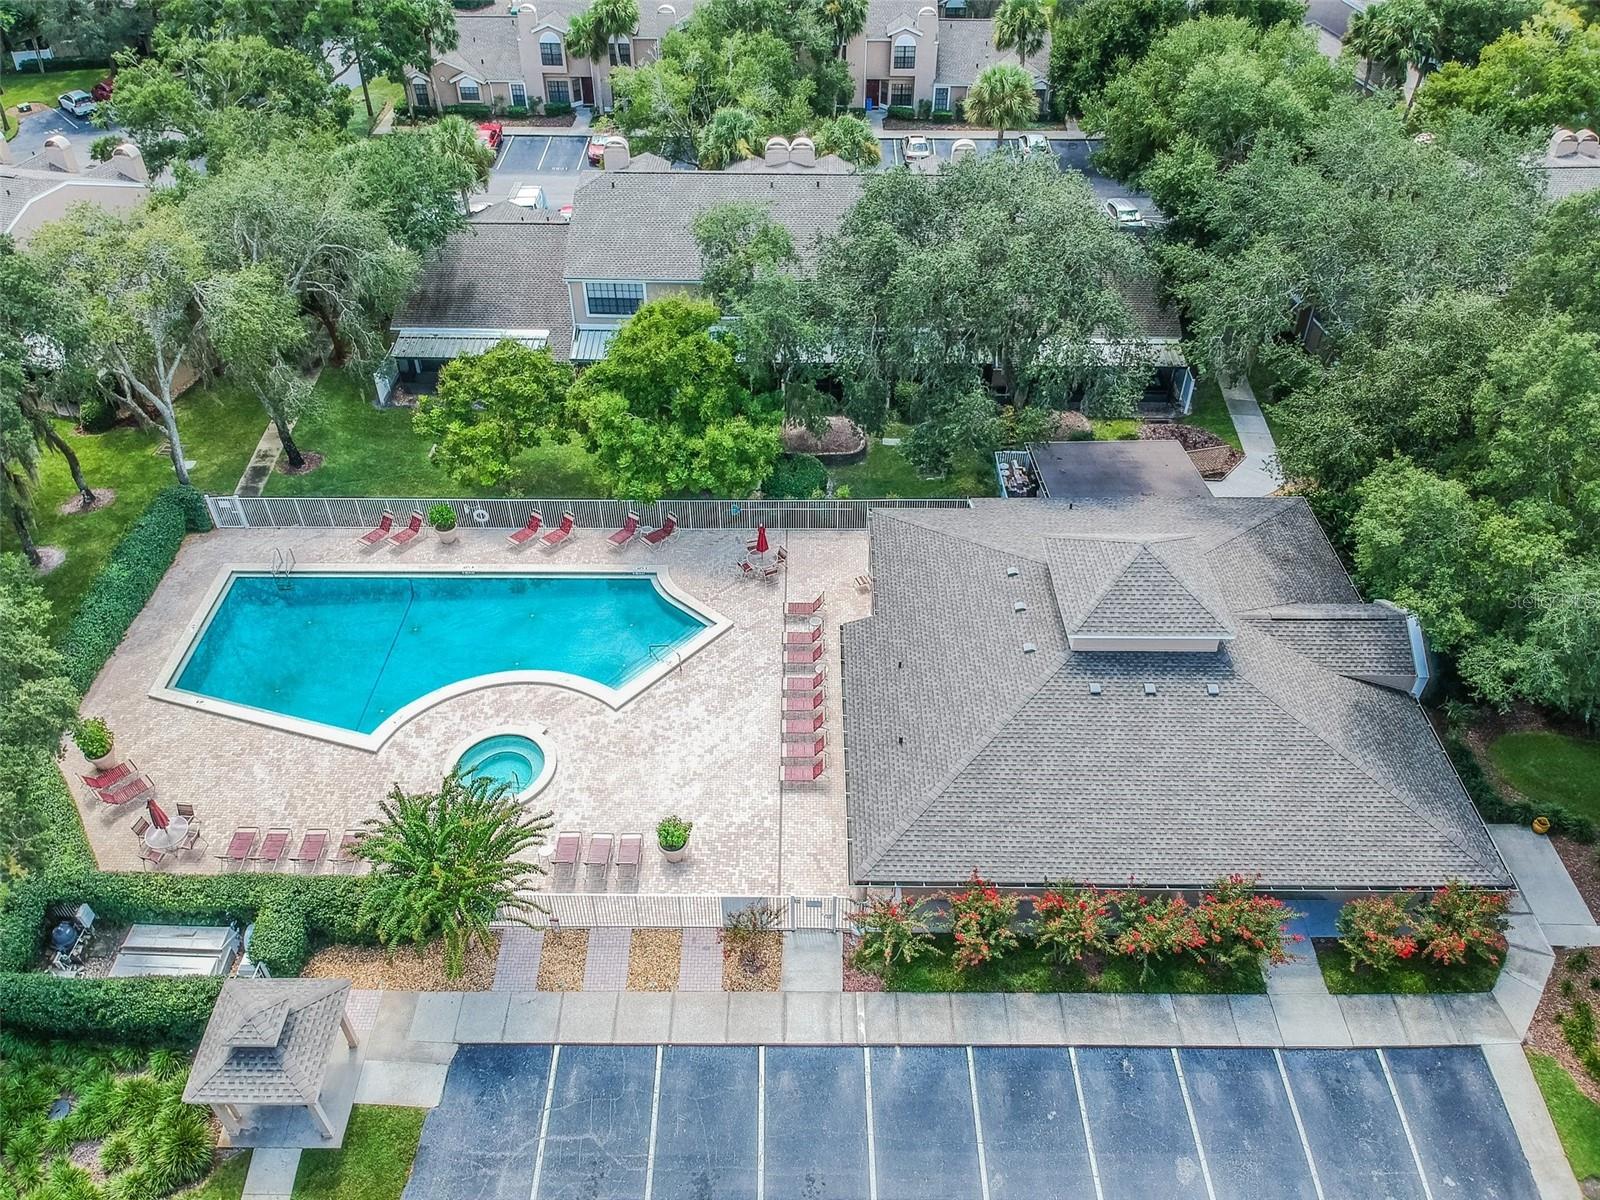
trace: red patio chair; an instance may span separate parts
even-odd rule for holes
[[[821,622],[798,629],[786,630],[784,641],[786,646],[808,646],[816,642],[821,638],[823,630]]]
[[[753,579],[757,577],[757,572],[751,563],[746,560],[742,560],[735,565],[740,577],[746,579]]]
[[[762,571],[760,576],[763,581],[768,582],[775,582],[778,576],[784,569],[783,563],[779,561],[766,566]]]
[[[141,862],[152,867],[160,867],[169,855],[168,851],[153,848],[141,844],[139,854]]]
[[[783,689],[786,694],[805,693],[811,693],[821,688],[824,681],[824,674],[820,670],[811,675],[789,676],[784,679]]]
[[[102,803],[115,806],[154,793],[154,786],[147,777],[140,775],[112,789],[96,792]]]
[[[318,864],[325,855],[330,832],[324,829],[306,831],[298,848],[290,857],[292,861],[301,866]]]
[[[619,871],[626,869],[636,873],[641,865],[642,857],[643,835],[635,833],[620,835],[617,842],[615,860]]]
[[[548,550],[557,549],[564,545],[575,537],[575,516],[570,510],[564,512],[557,528],[545,534],[541,540],[544,548]]]
[[[413,510],[406,527],[393,533],[389,540],[393,549],[399,549],[404,547],[421,535],[424,518],[421,510]]]
[[[340,868],[357,863],[359,859],[354,852],[361,840],[362,830],[348,829],[342,835],[333,860],[336,868]]]
[[[591,836],[583,857],[583,865],[588,868],[604,868],[609,866],[615,839],[613,835],[608,833],[598,833]]]
[[[824,698],[824,691],[818,687],[814,693],[800,693],[784,694],[783,699],[783,712],[788,713],[804,713],[821,708]]]
[[[202,835],[202,825],[200,821],[191,820],[182,840],[176,849],[180,852],[186,852],[191,851],[205,844],[205,840]]]
[[[141,839],[151,826],[150,820],[144,816],[139,817],[131,828],[131,831],[134,836]]]
[[[678,519],[676,514],[669,512],[661,526],[643,535],[642,541],[652,547],[658,546],[669,538],[676,532]]]
[[[786,617],[809,617],[814,615],[823,607],[823,594],[819,593],[813,600],[790,602],[786,605],[785,612]]]
[[[355,538],[357,546],[366,547],[375,546],[388,539],[393,529],[394,517],[392,511],[386,510],[381,514],[379,523],[375,528]]]
[[[608,536],[607,540],[612,549],[619,549],[625,546],[638,535],[640,521],[637,513],[629,511],[621,528]]]
[[[542,513],[536,510],[530,514],[523,526],[510,534],[507,540],[514,547],[520,547],[532,540],[538,535],[542,525]]]
[[[192,804],[179,802],[174,805],[176,814],[187,819],[192,819],[195,815],[195,810]]]
[[[785,666],[808,666],[816,663],[822,659],[826,650],[826,643],[817,638],[809,647],[788,647],[785,652]]]
[[[786,783],[811,783],[821,778],[825,768],[825,761],[819,757],[815,762],[784,765],[782,773],[782,781]]]
[[[107,790],[137,774],[137,770],[131,761],[123,761],[93,775],[79,775],[80,779],[92,790],[97,791]]]
[[[575,866],[578,860],[582,838],[580,833],[568,831],[557,834],[551,863],[556,866]]]
[[[823,754],[825,747],[825,736],[818,735],[813,739],[809,738],[799,741],[786,741],[783,747],[782,755],[784,762],[810,762]]]
[[[226,863],[240,866],[249,859],[259,831],[255,826],[237,829],[233,834],[224,852],[217,856]]]
[[[786,718],[783,722],[783,732],[785,736],[804,735],[814,733],[822,728],[825,722],[825,713],[818,708],[811,716]]]
[[[286,828],[274,828],[267,831],[259,846],[251,856],[252,860],[272,868],[280,865],[287,851],[291,832]]]

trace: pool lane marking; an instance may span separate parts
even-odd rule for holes
[[[871,1061],[871,1048],[863,1045],[863,1062],[864,1066],[866,1134],[868,1157],[868,1170],[869,1200],[877,1200],[878,1191],[875,1158],[875,1142]]]
[[[1083,1088],[1079,1072],[1076,1047],[1068,1047],[1068,1052],[1090,1167],[1093,1181],[1096,1200],[1103,1200],[1102,1186],[1085,1100]]]
[[[539,1129],[537,1149],[530,1200],[537,1200],[542,1173],[549,1119],[561,1046],[558,1044],[553,1047],[552,1056]]]
[[[1396,1108],[1401,1128],[1404,1134],[1427,1200],[1433,1200],[1433,1193],[1430,1185],[1400,1097],[1397,1090],[1385,1055],[1382,1049],[1377,1049],[1375,1052]]]
[[[657,1044],[653,1085],[649,1137],[647,1151],[647,1170],[644,1194],[644,1200],[652,1200],[655,1164],[660,1094],[660,1085],[664,1048]]]
[[[1292,1116],[1310,1172],[1317,1200],[1325,1200],[1324,1193],[1315,1161],[1292,1088],[1281,1051],[1275,1048],[1272,1051],[1283,1085]]]
[[[1185,1078],[1177,1047],[1171,1047],[1170,1052],[1176,1072],[1181,1095],[1194,1141],[1203,1180],[1209,1200],[1216,1200],[1215,1193],[1200,1133]]]
[[[980,1175],[980,1183],[982,1200],[990,1200],[990,1195],[982,1123],[979,1107],[976,1083],[974,1054],[972,1046],[967,1045],[966,1054],[977,1150],[977,1163]]]
[[[764,1200],[765,1130],[765,1099],[766,1083],[765,1060],[765,1045],[757,1046],[758,1054],[758,1107],[757,1111],[758,1129],[756,1168],[756,1200]]]

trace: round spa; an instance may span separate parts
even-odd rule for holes
[[[455,767],[468,782],[486,777],[496,784],[509,784],[518,800],[527,800],[548,784],[555,767],[555,754],[540,737],[530,732],[502,731],[480,737],[464,747],[456,756]]]

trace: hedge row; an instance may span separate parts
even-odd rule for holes
[[[827,492],[828,472],[820,459],[811,454],[784,454],[775,462],[772,472],[762,486],[762,494],[769,499],[809,499]]]
[[[1548,817],[1553,831],[1585,843],[1595,842],[1597,835],[1596,823],[1585,815],[1569,812],[1558,805],[1547,805],[1537,808],[1530,803],[1508,800],[1486,773],[1477,757],[1456,729],[1448,729],[1442,737],[1445,749],[1471,799],[1486,822],[1528,825],[1538,816]]]
[[[6,1029],[62,1039],[87,1038],[110,1041],[191,1047],[201,1039],[223,981],[220,977],[199,978],[67,979],[43,973],[0,975],[0,1012]]]
[[[212,527],[202,494],[192,488],[173,485],[159,493],[114,548],[106,564],[91,585],[67,629],[63,644],[68,674],[79,691],[86,692],[149,599],[174,560],[186,532],[206,532]]]

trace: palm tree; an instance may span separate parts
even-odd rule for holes
[[[997,11],[994,20],[995,47],[1000,50],[1016,50],[1020,65],[1026,66],[1027,60],[1043,50],[1049,25],[1049,15],[1043,0],[1004,0]]]
[[[570,52],[586,59],[596,68],[608,63],[610,46],[613,39],[631,36],[638,27],[640,16],[637,0],[593,0],[589,8],[569,18],[566,42]]]
[[[721,170],[736,161],[755,156],[758,133],[758,125],[755,117],[745,109],[730,107],[717,109],[703,132],[700,143],[699,164],[703,170]]]
[[[446,977],[460,977],[469,945],[488,946],[492,920],[507,919],[530,926],[527,914],[540,910],[523,894],[530,875],[544,870],[519,856],[543,844],[550,827],[550,813],[529,814],[512,798],[512,785],[479,778],[469,782],[453,771],[435,793],[406,794],[397,783],[380,808],[380,817],[368,820],[354,853],[375,865],[358,914],[358,928],[373,930],[381,944],[390,948],[409,942],[420,949],[432,939],[444,940]]]
[[[968,91],[964,101],[965,118],[976,125],[997,128],[999,142],[1003,143],[1007,127],[1020,127],[1037,117],[1039,107],[1033,76],[1022,67],[1009,64],[996,64],[981,71]]]
[[[867,20],[868,0],[822,0],[821,13],[833,30],[835,58],[844,58],[849,41],[864,29]]]
[[[1352,16],[1347,37],[1347,45],[1367,62],[1363,80],[1369,80],[1373,63],[1381,64],[1400,74],[1403,83],[1408,68],[1414,67],[1418,74],[1418,89],[1437,56],[1442,29],[1438,11],[1429,0],[1382,0]],[[1414,102],[1417,89],[1413,89],[1406,106],[1407,113]]]
[[[863,118],[848,113],[822,123],[814,139],[818,154],[833,154],[858,167],[876,166],[881,161],[881,146],[870,124]]]
[[[478,137],[477,130],[467,121],[456,114],[441,118],[427,133],[437,154],[458,170],[461,181],[461,199],[464,212],[470,212],[470,191],[487,183],[495,160],[494,151]]]

